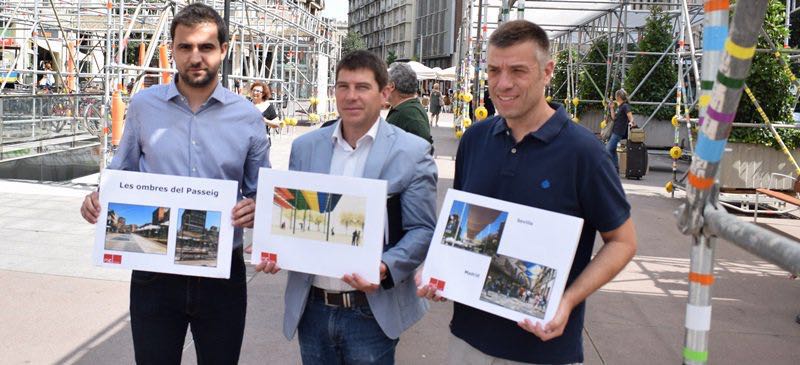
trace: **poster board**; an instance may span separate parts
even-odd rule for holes
[[[560,302],[572,264],[582,229],[583,219],[451,189],[446,195],[422,273],[422,282],[436,287],[438,295],[514,321],[529,319],[534,323],[547,323],[553,318]]]
[[[237,200],[238,182],[232,181],[154,174],[104,169],[101,176],[99,197],[101,209],[96,226],[93,262],[99,266],[218,278],[229,278],[232,252],[233,230],[231,212]]]
[[[379,270],[385,229],[387,184],[385,180],[378,180],[293,171],[284,171],[262,168],[259,173],[258,195],[253,235],[253,248],[252,263],[257,264],[264,260],[274,261],[283,269],[337,278],[356,273],[372,283],[380,283]]]

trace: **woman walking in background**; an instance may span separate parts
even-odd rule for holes
[[[613,122],[612,133],[606,145],[606,149],[611,156],[614,165],[619,171],[619,163],[616,150],[620,141],[628,138],[628,127],[636,127],[632,113],[629,105],[627,92],[623,89],[619,89],[615,94],[616,103],[618,106],[615,112],[614,103],[612,99],[610,106],[610,111]]]
[[[439,83],[435,83],[433,86],[433,89],[430,96],[430,105],[429,110],[431,114],[430,120],[431,126],[438,126],[439,115],[441,111],[442,105],[442,96]]]
[[[274,106],[269,101],[272,97],[271,91],[265,83],[259,81],[253,83],[250,90],[251,99],[257,109],[262,113],[262,117],[266,127],[267,134],[274,130],[277,131],[280,126],[279,122],[276,120],[277,116],[277,112]]]

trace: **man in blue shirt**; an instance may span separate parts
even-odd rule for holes
[[[123,138],[109,168],[160,174],[234,180],[239,182],[239,200],[231,214],[235,230],[230,279],[215,279],[137,271],[133,271],[131,280],[130,311],[136,362],[140,364],[180,364],[187,328],[190,324],[199,364],[237,364],[244,331],[246,307],[245,268],[242,253],[242,227],[253,227],[258,170],[262,167],[269,167],[269,143],[264,132],[261,115],[251,103],[222,87],[218,80],[218,70],[228,48],[227,28],[218,13],[206,5],[195,3],[187,6],[176,15],[171,25],[172,53],[179,74],[171,84],[151,87],[137,94],[129,105]],[[97,192],[86,197],[81,210],[83,216],[89,223],[96,223],[100,209]]]
[[[567,364],[583,362],[582,333],[585,301],[587,297],[613,278],[633,257],[636,247],[635,229],[630,216],[630,207],[610,158],[599,141],[586,129],[572,122],[562,106],[546,103],[543,91],[553,75],[554,63],[549,57],[549,43],[546,33],[539,26],[524,20],[505,22],[490,36],[488,52],[488,76],[490,96],[500,116],[475,124],[466,131],[460,143],[456,158],[454,188],[460,190],[583,218],[584,226],[564,294],[553,319],[545,325],[533,324],[527,319],[518,323],[458,303],[454,304],[448,362],[452,364],[480,364],[516,362],[542,364]],[[428,285],[418,290],[418,295],[440,300],[432,286]],[[592,250],[597,230],[605,243],[592,260]]]

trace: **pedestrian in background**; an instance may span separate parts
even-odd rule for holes
[[[438,127],[439,115],[441,111],[442,105],[442,96],[439,83],[434,83],[430,98],[430,105],[429,110],[431,114],[430,119],[430,123],[431,127]]]

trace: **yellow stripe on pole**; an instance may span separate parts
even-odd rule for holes
[[[725,50],[732,56],[738,59],[743,60],[749,60],[754,56],[756,48],[755,45],[751,47],[745,47],[735,44],[729,37],[725,42]]]
[[[711,95],[701,95],[699,99],[699,104],[701,107],[705,107],[709,105],[711,100]]]

